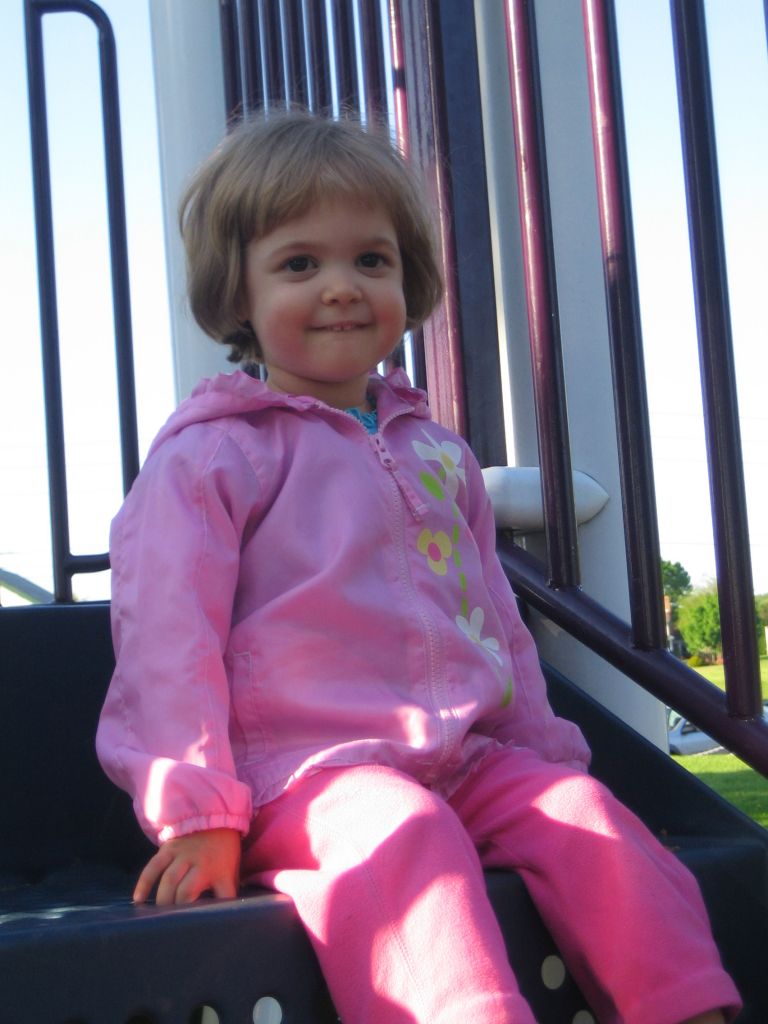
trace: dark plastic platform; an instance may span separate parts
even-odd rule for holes
[[[92,750],[96,722],[113,664],[106,604],[0,610],[0,714],[4,737],[0,767],[0,804],[4,809],[4,831],[0,848],[0,1024],[187,1024],[251,1022],[257,1000],[270,995],[281,1006],[283,1024],[335,1024],[337,1019],[309,943],[287,898],[255,890],[234,901],[205,900],[186,908],[133,907],[129,897],[136,872],[151,849],[134,822],[129,800],[104,778]],[[742,1024],[764,1024],[768,1019],[768,986],[763,961],[768,944],[768,911],[765,833],[685,774],[667,758],[553,672],[549,673],[553,701],[562,713],[581,722],[595,753],[594,770],[689,864],[700,880],[723,956],[748,1002]],[[519,982],[540,1024],[565,1024],[586,1008],[582,997],[568,976],[558,978],[557,952],[517,875],[491,871],[486,880]],[[214,1009],[215,1016],[200,1016],[204,1006]]]

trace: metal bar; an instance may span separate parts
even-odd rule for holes
[[[339,103],[341,110],[360,110],[360,96],[356,71],[354,25],[349,5],[349,0],[331,0],[333,35],[333,47]]]
[[[729,714],[748,719],[762,710],[752,576],[728,292],[704,10],[700,0],[671,0],[692,260],[695,305],[697,318],[712,508],[725,675]]]
[[[363,70],[365,104],[369,120],[386,118],[388,104],[384,52],[386,36],[381,21],[380,5],[377,0],[361,0],[359,8],[360,12],[360,29]]]
[[[220,24],[222,48],[222,60],[224,76],[225,112],[227,123],[242,112],[244,103],[238,33],[237,28],[237,9],[236,0],[220,0]],[[251,7],[251,0],[246,0],[247,6]]]
[[[304,6],[306,42],[306,57],[308,65],[308,77],[310,84],[310,94],[309,105],[312,110],[318,112],[330,112],[332,97],[330,78],[327,25],[324,13],[319,4],[310,0],[304,0]]]
[[[279,26],[276,22],[276,7],[273,0],[257,0],[258,14],[260,57],[264,87],[264,106],[266,110],[277,105],[285,105],[285,93],[284,80],[278,56],[281,52]]]
[[[287,106],[298,104],[306,107],[308,103],[308,83],[303,71],[304,64],[302,51],[301,20],[300,0],[279,0],[280,39],[286,102]]]
[[[126,493],[139,470],[138,437],[132,345],[131,317],[116,52],[114,36],[107,14],[91,0],[25,0],[29,96],[41,327],[53,551],[54,588],[56,601],[72,601],[72,566],[80,564],[70,550],[65,450],[50,170],[42,40],[42,19],[45,14],[79,13],[91,19],[98,32],[102,107],[102,129],[104,142],[111,274],[123,488]]]
[[[533,5],[527,0],[509,0],[506,7],[510,74],[524,268],[533,373],[534,396],[541,468],[548,574],[551,586],[559,589],[579,585],[578,543],[573,501],[573,491],[564,379],[562,359],[550,212],[546,183],[547,179]]]
[[[388,6],[389,20],[389,41],[392,64],[394,109],[392,113],[398,146],[403,154],[408,157],[410,153],[410,145],[407,128],[408,122],[408,111],[404,57],[403,28],[403,19],[399,0],[389,0]]]
[[[467,434],[457,294],[455,284],[455,254],[449,181],[445,158],[444,131],[439,115],[437,69],[434,59],[434,14],[431,0],[392,0],[391,10],[396,72],[403,76],[396,92],[396,127],[403,150],[420,170],[432,193],[435,208],[438,243],[446,285],[444,300],[420,332],[423,344],[427,386],[433,415],[438,421],[462,435]]]
[[[633,642],[640,648],[665,647],[665,639],[659,541],[638,292],[615,17],[613,0],[582,0],[599,212],[615,404]]]
[[[110,258],[117,378],[123,488],[126,494],[139,472],[139,454],[133,348],[126,216],[116,50],[114,34],[107,15],[95,5],[89,4],[90,16],[99,31],[104,146],[105,152]]]
[[[242,41],[244,93],[238,114],[246,115],[252,111],[262,109],[265,103],[265,93],[262,56],[261,31],[255,0],[244,0],[240,8],[239,22],[235,21],[235,30],[236,36],[234,45],[238,62],[240,58],[240,49],[238,45],[237,30],[239,24]]]
[[[726,713],[726,697],[720,690],[667,651],[662,649],[642,650],[632,646],[631,627],[580,590],[554,591],[549,587],[539,562],[502,536],[497,547],[501,563],[518,597],[538,610],[549,619],[638,683],[659,699],[680,712],[762,774],[768,778],[768,723],[758,715],[746,720],[729,717]]]
[[[456,258],[454,284],[457,297],[460,344],[463,364],[467,438],[482,465],[506,465],[507,457],[498,345],[488,342],[498,334],[495,287],[482,120],[480,116],[481,102],[474,16],[466,0],[433,0],[434,48],[432,58],[435,70],[444,161],[447,165]]]
[[[70,549],[62,394],[50,171],[42,37],[42,8],[33,0],[26,0],[25,11],[27,63],[32,156],[32,166],[43,372],[54,587],[55,601],[67,602],[72,600],[72,583],[63,566]]]
[[[94,573],[108,570],[110,566],[109,553],[85,555],[69,555],[65,561],[65,565],[67,570],[70,575],[85,573]]]
[[[388,0],[388,36],[391,59],[391,70],[393,78],[393,94],[394,106],[391,112],[398,147],[408,160],[412,152],[408,130],[409,126],[404,50],[403,17],[400,0]],[[426,356],[425,329],[421,327],[411,333],[410,342],[413,365],[413,384],[424,390],[428,390],[428,378]]]

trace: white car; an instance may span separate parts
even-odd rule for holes
[[[679,755],[685,755],[703,753],[718,749],[722,746],[718,741],[702,731],[693,723],[672,709],[667,710],[667,720],[669,747],[670,754]]]
[[[703,731],[691,721],[685,718],[672,709],[668,707],[667,714],[668,737],[670,754],[681,755],[704,753],[723,748],[721,744]],[[763,701],[763,717],[768,719],[768,701]]]

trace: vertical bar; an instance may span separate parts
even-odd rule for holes
[[[300,0],[279,0],[280,37],[286,107],[295,104],[307,106],[308,100],[307,80],[303,73],[300,26],[301,22],[301,12],[296,8]]]
[[[400,0],[388,0],[388,14],[389,18],[388,33],[393,79],[393,109],[391,113],[397,145],[407,160],[411,158],[411,150],[408,127],[409,126],[404,49],[403,17]],[[425,329],[421,327],[410,334],[413,382],[416,386],[424,390],[428,390],[428,379],[425,347]]]
[[[278,10],[273,0],[257,0],[259,32],[260,59],[263,70],[264,92],[264,106],[266,110],[285,103],[284,78],[281,72],[279,57],[281,50],[280,32],[276,17]]]
[[[369,119],[383,119],[387,113],[387,91],[385,77],[384,44],[384,34],[378,0],[360,0],[360,28],[365,100],[365,104]]]
[[[614,6],[613,0],[582,0],[597,188],[617,426],[633,643],[644,650],[665,647],[660,556],[638,294]]]
[[[240,9],[240,23],[243,47],[243,58],[244,96],[241,85],[241,102],[238,112],[243,115],[262,108],[265,103],[265,94],[260,25],[255,0],[244,0]],[[232,48],[238,63],[240,59],[237,34]],[[225,65],[225,76],[229,73]],[[235,108],[230,108],[231,112],[235,114]]]
[[[474,13],[465,0],[441,0],[432,3],[433,21],[435,26],[433,59],[438,70],[440,90],[439,98],[445,159],[447,163],[455,245],[455,286],[457,290],[460,340],[464,377],[467,438],[482,465],[506,465],[506,444],[498,345],[488,341],[497,337],[498,330],[485,153],[481,112],[481,100]]]
[[[243,110],[244,103],[241,74],[236,4],[236,0],[220,0],[220,21],[222,48],[222,60],[224,76],[225,110],[227,123]],[[252,7],[251,0],[246,0],[247,7]]]
[[[388,0],[389,20],[389,41],[392,63],[394,109],[393,117],[397,143],[402,153],[408,158],[410,150],[408,134],[408,110],[406,86],[406,77],[404,57],[403,22],[400,0]]]
[[[42,14],[32,0],[26,0],[25,11],[34,203],[43,370],[54,583],[54,599],[59,602],[72,601],[72,584],[64,564],[70,549],[60,358],[49,153],[42,39]]]
[[[105,153],[111,276],[115,342],[123,488],[126,494],[139,471],[138,435],[132,337],[132,328],[126,219],[116,51],[115,40],[111,25],[105,14],[98,9],[100,13],[92,15],[99,31],[104,148]]]
[[[692,260],[701,367],[722,636],[729,714],[743,718],[758,717],[762,711],[756,635],[753,589],[730,316],[704,12],[700,0],[671,0]]]
[[[437,238],[446,285],[444,300],[420,332],[425,355],[426,382],[433,414],[438,421],[462,435],[466,435],[466,417],[464,401],[464,380],[460,344],[458,302],[455,281],[455,254],[448,177],[445,155],[443,128],[439,116],[438,69],[434,59],[434,14],[430,0],[399,0],[400,15],[395,32],[401,46],[404,87],[399,90],[400,101],[396,109],[398,135],[404,142],[404,150],[423,175],[432,191],[437,217]]]
[[[533,370],[534,394],[540,456],[549,584],[556,589],[574,586],[579,583],[578,546],[573,500],[572,476],[560,334],[550,213],[546,185],[547,177],[535,41],[534,5],[526,0],[508,0],[506,8],[511,88],[525,279]]]
[[[310,85],[310,106],[313,111],[326,113],[330,111],[332,96],[330,80],[328,46],[328,32],[324,13],[320,5],[314,0],[304,0],[304,11],[306,39],[306,55]]]
[[[55,600],[72,601],[72,573],[100,571],[109,567],[107,555],[73,556],[70,549],[61,374],[49,151],[42,37],[42,17],[46,14],[70,12],[83,14],[93,22],[98,32],[102,111],[102,129],[104,142],[114,331],[123,488],[126,493],[138,473],[139,464],[126,225],[115,40],[110,23],[102,9],[90,0],[25,0],[29,99],[42,342]]]
[[[349,5],[349,0],[331,0],[332,6],[333,45],[339,103],[341,110],[360,110],[360,99],[356,69],[354,24]]]

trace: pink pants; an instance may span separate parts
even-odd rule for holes
[[[325,770],[308,777],[259,812],[244,851],[244,877],[290,895],[311,939],[343,1024],[535,1024],[530,1009],[519,992],[485,887],[482,869],[505,867],[518,871],[571,972],[601,1024],[674,1024],[718,1006],[733,1016],[740,1005],[738,993],[721,965],[698,888],[690,873],[596,780],[521,749],[508,749],[487,756],[448,803],[404,774],[380,765]]]

